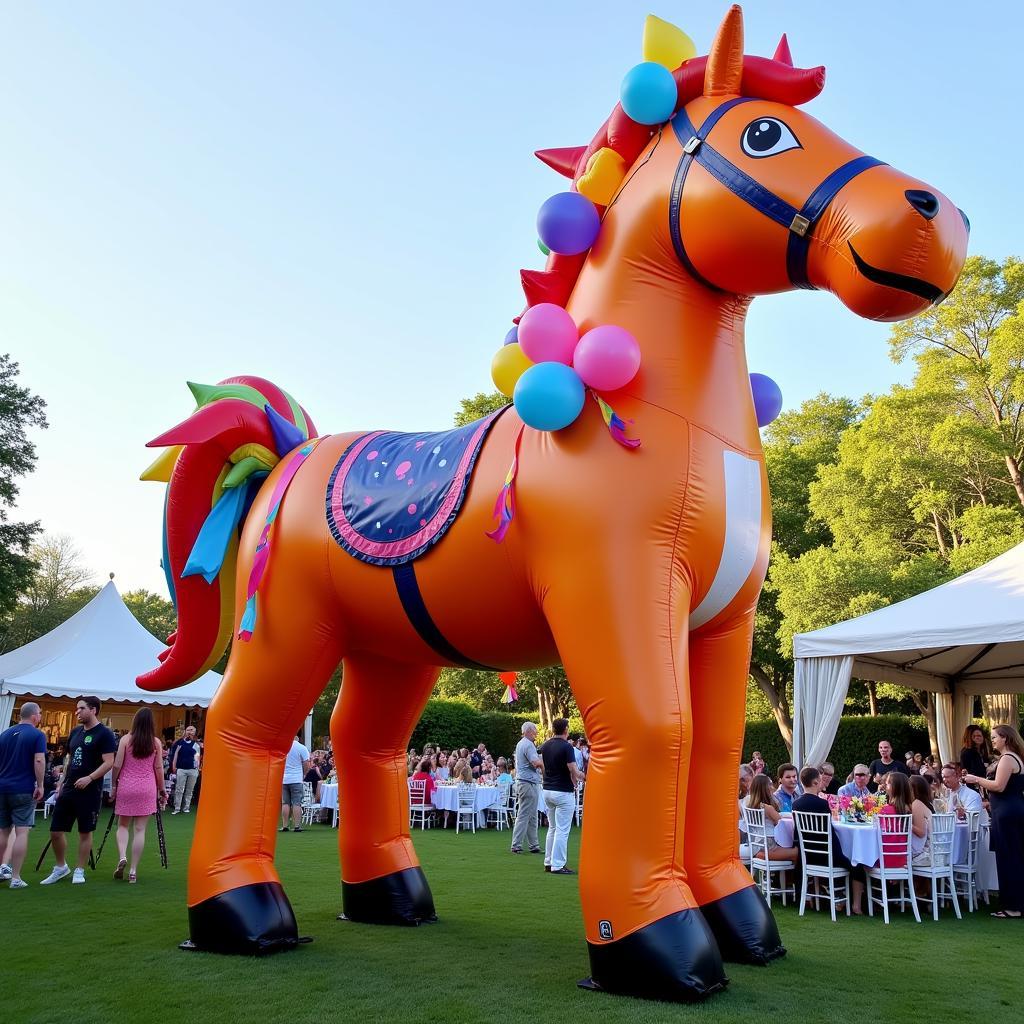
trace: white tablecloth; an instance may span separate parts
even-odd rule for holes
[[[478,827],[486,827],[486,821],[485,810],[498,802],[500,793],[499,787],[474,785],[474,806],[477,813],[477,821]],[[431,800],[435,809],[456,812],[458,808],[458,786],[439,786],[435,790]]]
[[[319,800],[322,810],[331,812],[333,822],[338,810],[338,784],[321,783]]]

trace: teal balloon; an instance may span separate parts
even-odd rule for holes
[[[644,125],[655,125],[663,123],[673,116],[678,99],[678,90],[673,74],[664,66],[655,62],[647,61],[637,65],[628,72],[622,83],[620,97],[623,110],[633,120]]]
[[[582,410],[585,400],[585,386],[577,373],[570,366],[556,362],[542,362],[529,367],[521,376],[514,389],[513,401],[517,412],[525,424],[538,430],[549,431],[560,430],[575,421]]]

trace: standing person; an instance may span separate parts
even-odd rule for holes
[[[541,783],[540,768],[544,765],[535,745],[537,726],[531,722],[524,722],[521,728],[522,737],[515,749],[516,789],[518,808],[511,843],[511,853],[522,854],[524,841],[528,842],[530,853],[540,853],[537,825],[539,787]]]
[[[49,876],[39,884],[52,885],[72,873],[66,864],[67,834],[76,822],[78,827],[77,865],[73,873],[72,884],[86,883],[85,868],[89,859],[102,796],[102,779],[112,770],[117,743],[111,730],[99,722],[100,700],[94,696],[87,696],[76,701],[76,717],[79,724],[68,739],[68,753],[51,819],[51,840],[56,863]]]
[[[565,717],[553,720],[552,727],[554,735],[545,742],[540,749],[544,773],[543,789],[550,822],[546,837],[545,860],[545,870],[556,874],[571,875],[577,873],[566,866],[568,836],[575,808],[575,789],[581,779],[576,763],[574,746],[567,739],[569,721]]]
[[[766,765],[760,751],[753,751],[750,763],[753,769],[755,775],[765,773]]]
[[[294,833],[302,832],[301,820],[303,793],[303,780],[310,767],[310,751],[295,737],[285,760],[282,793],[282,825],[279,831],[288,832],[289,809],[291,811]]]
[[[39,705],[33,702],[25,702],[21,707],[19,723],[5,730],[0,736],[0,853],[4,861],[0,866],[0,881],[9,880],[11,889],[27,888],[27,883],[21,879],[21,868],[27,851],[29,831],[34,825],[35,803],[43,797],[46,750],[46,736],[38,727],[41,717]],[[9,843],[13,829],[13,842]]]
[[[480,743],[476,749],[469,755],[469,763],[473,778],[478,780],[481,775],[486,752],[485,744]]]
[[[119,859],[114,874],[114,879],[122,879],[128,862],[129,827],[133,832],[131,859],[128,881],[133,884],[137,881],[137,868],[142,855],[149,817],[156,813],[158,804],[162,807],[167,803],[164,783],[162,743],[156,738],[153,716],[149,708],[143,707],[135,715],[130,732],[121,738],[115,758],[112,779],[112,795],[118,820],[116,837]]]
[[[997,725],[992,730],[992,744],[999,756],[994,780],[971,774],[964,780],[970,785],[975,785],[988,792],[991,810],[991,838],[995,851],[1000,892],[1001,909],[991,915],[997,918],[1020,918],[1024,909],[1024,741],[1016,729],[1007,725]]]
[[[982,777],[987,776],[987,768],[993,756],[992,748],[981,727],[977,725],[970,725],[966,728],[962,741],[962,749],[960,753],[960,766],[970,774]]]
[[[201,764],[201,750],[194,725],[185,729],[184,736],[173,744],[170,753],[170,772],[175,775],[174,800],[172,816],[182,812],[188,814],[190,810],[194,788],[199,775]]]
[[[876,791],[883,777],[893,771],[897,771],[909,778],[912,772],[904,762],[893,760],[892,755],[892,746],[889,741],[884,739],[878,743],[879,758],[874,760],[870,766],[871,782],[870,787],[872,792]]]

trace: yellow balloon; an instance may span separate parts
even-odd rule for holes
[[[533,365],[531,360],[524,354],[518,342],[502,346],[494,356],[491,368],[493,382],[500,392],[511,399],[516,384],[526,369]]]
[[[627,169],[622,157],[609,148],[602,148],[590,157],[585,172],[576,182],[577,191],[598,205],[608,206],[622,182]]]
[[[642,52],[645,60],[659,63],[671,70],[678,68],[682,62],[697,55],[696,47],[692,39],[678,27],[653,15],[648,15],[644,27]]]

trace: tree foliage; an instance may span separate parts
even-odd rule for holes
[[[39,523],[13,522],[9,521],[9,511],[15,503],[19,492],[18,480],[33,470],[36,460],[36,449],[28,435],[29,427],[46,429],[45,401],[17,383],[18,365],[8,354],[0,354],[0,615],[9,614],[32,577],[33,565],[29,550],[40,529]]]
[[[511,399],[497,391],[490,393],[479,392],[471,398],[460,399],[460,410],[455,414],[454,421],[456,426],[466,425],[486,416],[510,404]]]
[[[164,643],[177,626],[176,612],[172,603],[160,596],[144,588],[129,591],[122,595],[122,600],[137,620],[157,639]]]

